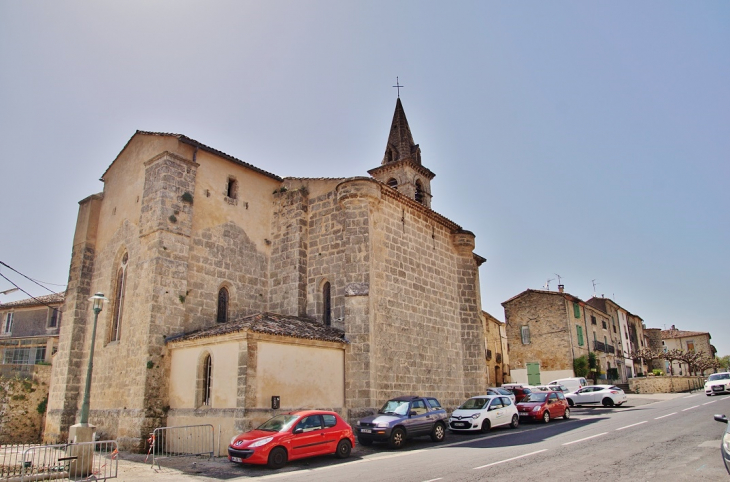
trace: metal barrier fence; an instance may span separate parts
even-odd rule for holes
[[[92,442],[63,444],[53,445],[6,445],[0,446],[0,482],[24,482],[54,480],[79,481],[101,481],[118,477],[118,447],[116,441],[98,441]]]
[[[213,425],[207,424],[205,425],[179,426],[156,428],[148,440],[149,448],[148,454],[152,453],[152,465],[157,464],[159,469],[159,459],[167,457],[182,456],[207,456],[211,459],[214,455],[215,443],[215,437]]]

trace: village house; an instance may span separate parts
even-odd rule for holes
[[[500,386],[504,383],[509,383],[510,377],[509,357],[507,347],[506,325],[485,311],[481,311],[484,319],[486,336],[485,343],[487,366],[487,383],[489,386],[496,387]]]
[[[679,330],[673,325],[671,325],[670,329],[661,331],[662,349],[665,352],[675,349],[681,350],[685,352],[702,352],[709,357],[714,359],[716,355],[716,348],[710,343],[711,337],[710,333],[706,332]],[[690,375],[689,367],[686,362],[676,360],[671,362],[666,360],[664,362],[664,370],[666,374],[681,375]],[[705,373],[711,373],[714,371],[710,369]]]
[[[210,422],[221,426],[223,440],[280,411],[306,407],[334,409],[350,420],[375,411],[389,397],[416,392],[436,396],[444,406],[456,406],[466,398],[484,392],[487,374],[478,267],[486,260],[474,253],[475,235],[431,209],[433,173],[422,164],[421,148],[415,144],[401,102],[398,98],[382,161],[364,177],[322,178],[283,178],[180,134],[136,131],[102,176],[104,191],[80,201],[58,352],[54,360],[45,436],[48,441],[63,440],[79,414],[94,317],[88,298],[97,291],[111,299],[98,317],[89,417],[99,437],[117,438],[122,448],[142,449],[147,433],[160,426]]]
[[[0,363],[0,375],[9,378],[17,376],[28,378],[32,378],[36,364],[50,364],[53,355],[57,350],[60,326],[62,321],[61,310],[64,299],[64,293],[57,293],[0,304]]]
[[[621,359],[617,354],[618,333],[609,315],[577,297],[565,292],[561,284],[558,291],[537,290],[529,289],[502,303],[505,311],[506,330],[510,363],[510,375],[513,382],[535,385],[547,383],[554,379],[574,377],[574,361],[582,356],[588,359],[589,353],[595,353],[597,363],[595,376],[600,379],[619,375],[617,368]]]

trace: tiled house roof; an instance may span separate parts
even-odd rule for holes
[[[707,335],[709,338],[710,336],[708,332],[689,331],[674,329],[667,330],[662,330],[661,335],[661,339],[674,339],[679,338],[700,336]]]
[[[308,320],[269,313],[261,313],[247,316],[209,328],[167,338],[169,343],[186,340],[193,340],[239,332],[252,332],[280,336],[344,343],[349,343],[344,337],[344,331],[331,327],[327,327],[320,323]]]
[[[5,303],[0,303],[0,310],[8,308],[19,308],[39,306],[58,304],[63,303],[65,296],[65,292],[58,293],[52,294]]]

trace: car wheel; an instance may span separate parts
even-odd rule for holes
[[[611,398],[607,397],[602,400],[602,402],[603,406],[608,407],[612,407],[614,406],[614,402]]]
[[[570,409],[566,407],[563,418],[564,420],[568,420],[570,417]]]
[[[337,458],[344,459],[349,457],[351,453],[352,446],[350,440],[344,439],[338,443],[336,453]]]
[[[544,423],[548,423],[550,420],[550,415],[548,410],[546,409],[543,414],[542,419]]]
[[[515,415],[513,415],[511,423],[510,422],[510,427],[513,428],[513,429],[518,427],[519,423],[519,417],[516,413]]]
[[[373,442],[372,440],[362,438],[358,438],[358,443],[363,446],[371,446]]]
[[[288,458],[286,450],[282,447],[276,447],[272,449],[269,455],[267,464],[269,468],[274,469],[279,469],[283,467],[286,463]]]
[[[568,399],[568,403],[570,407],[573,407],[575,404],[572,399]]]
[[[482,424],[481,427],[481,433],[487,433],[490,431],[491,427],[491,423],[489,419],[485,419]]]
[[[391,448],[398,449],[403,447],[405,442],[405,431],[401,428],[395,428],[393,431],[389,440],[389,445]]]
[[[440,423],[436,423],[430,436],[432,441],[437,442],[443,441],[446,433],[444,425]]]

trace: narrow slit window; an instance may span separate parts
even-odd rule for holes
[[[126,272],[128,261],[128,253],[125,253],[122,258],[119,269],[117,271],[117,275],[115,283],[115,287],[113,303],[112,321],[109,339],[110,342],[119,341],[121,337],[124,301],[126,288]]]
[[[218,304],[216,321],[219,323],[224,323],[228,321],[228,310],[229,294],[227,288],[220,288],[218,295]]]
[[[229,177],[227,183],[227,188],[226,193],[227,197],[231,198],[232,199],[236,199],[237,197],[238,184],[236,180],[233,178]]]
[[[331,286],[329,282],[326,282],[323,286],[323,321],[326,326],[331,326]]]
[[[202,405],[209,406],[211,405],[211,398],[212,376],[212,359],[209,353],[204,359],[203,370],[202,397]]]

